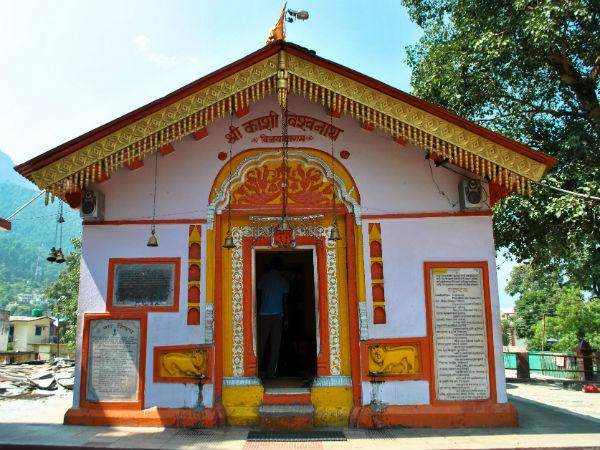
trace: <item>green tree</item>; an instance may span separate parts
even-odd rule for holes
[[[61,341],[74,347],[76,340],[77,314],[80,273],[81,245],[81,238],[73,238],[72,242],[74,250],[66,257],[66,267],[63,271],[59,273],[57,280],[49,286],[44,292],[45,297],[53,303],[51,310],[52,314],[66,322],[66,327],[65,334],[61,337]]]
[[[561,162],[546,178],[547,183],[586,194],[598,194],[600,190],[600,164],[597,157],[600,146],[600,1],[594,0],[403,0],[413,20],[424,29],[424,35],[418,44],[409,48],[408,61],[413,70],[412,83],[416,95],[558,158]],[[600,228],[596,224],[600,211],[598,203],[535,186],[532,199],[513,195],[495,207],[494,222],[496,245],[505,248],[520,261],[530,261],[532,270],[540,274],[557,270],[572,281],[600,297]]]
[[[509,281],[505,290],[508,294],[519,297],[515,302],[515,316],[514,323],[517,336],[529,339],[533,337],[535,325],[545,316],[554,316],[558,299],[556,295],[562,288],[564,284],[563,278],[557,271],[540,274],[528,264],[519,264],[512,269]]]
[[[576,345],[583,339],[587,340],[594,348],[600,348],[600,299],[586,300],[580,290],[573,286],[566,286],[556,293],[557,303],[555,316],[546,318],[545,323],[541,320],[534,325],[532,338],[529,344],[529,348],[538,350],[542,348],[542,338],[544,341],[544,349],[562,352],[571,352]]]
[[[510,345],[510,332],[512,325],[511,321],[506,319],[502,319],[501,321],[502,335],[503,345],[506,346]]]

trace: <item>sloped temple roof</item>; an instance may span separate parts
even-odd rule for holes
[[[316,55],[303,47],[279,40],[162,98],[42,154],[16,167],[17,171],[53,196],[63,197],[67,192],[76,191],[116,171],[132,160],[139,159],[167,144],[204,127],[211,122],[260,100],[266,96],[277,93],[280,103],[285,103],[289,92],[323,104],[334,112],[348,114],[362,122],[366,122],[382,130],[401,142],[410,142],[433,156],[484,177],[505,188],[523,193],[528,189],[530,180],[539,181],[545,170],[555,166],[557,160],[409,94]]]

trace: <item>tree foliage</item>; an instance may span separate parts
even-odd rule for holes
[[[74,347],[76,340],[77,314],[78,306],[78,299],[80,275],[81,243],[81,238],[73,238],[72,242],[74,249],[66,258],[66,267],[63,271],[59,273],[57,280],[53,283],[44,291],[44,295],[54,303],[51,308],[52,314],[66,322],[66,328],[64,336],[61,336],[61,341]]]
[[[515,318],[513,322],[518,336],[529,340],[529,348],[535,350],[541,350],[544,341],[544,350],[551,350],[563,352],[570,352],[584,338],[596,348],[600,348],[600,298],[591,298],[576,284],[566,279],[556,272],[541,276],[528,265],[518,265],[513,268],[506,292],[510,294],[519,296],[515,303]]]
[[[408,61],[413,70],[412,83],[415,95],[447,108],[460,115],[556,157],[561,162],[546,178],[547,183],[586,194],[600,195],[600,164],[598,160],[600,139],[600,1],[591,0],[403,0],[413,20],[424,29],[424,35],[417,45],[409,48]],[[541,186],[534,186],[532,199],[513,195],[495,207],[494,222],[496,243],[499,248],[505,248],[520,261],[528,260],[536,273],[558,271],[586,289],[600,296],[600,231],[596,223],[600,216],[600,208],[597,202],[557,193]]]
[[[554,315],[539,321],[533,326],[533,334],[529,344],[530,349],[542,349],[542,339],[544,342],[544,349],[560,352],[572,352],[576,345],[583,339],[587,340],[593,348],[600,349],[600,299],[586,300],[579,289],[573,286],[568,286],[558,291],[556,297],[556,310]]]

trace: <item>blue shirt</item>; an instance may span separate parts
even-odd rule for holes
[[[262,276],[257,287],[262,293],[259,315],[283,315],[283,300],[285,295],[289,293],[289,283],[277,270],[272,269]]]

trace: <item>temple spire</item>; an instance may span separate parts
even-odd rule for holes
[[[273,29],[271,31],[268,37],[266,44],[268,45],[274,43],[278,41],[285,40],[285,18],[287,2],[284,2],[279,18]]]

